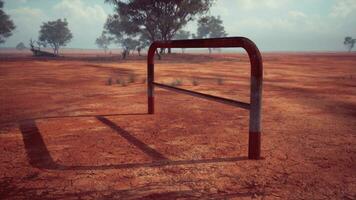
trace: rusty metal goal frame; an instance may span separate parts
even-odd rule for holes
[[[147,80],[148,108],[148,114],[154,114],[154,88],[156,87],[207,99],[249,110],[250,111],[249,120],[249,134],[248,157],[250,159],[260,159],[261,153],[261,121],[263,74],[263,67],[262,58],[259,50],[255,44],[250,39],[243,37],[229,37],[225,38],[198,39],[186,40],[156,41],[149,46],[147,61]],[[154,82],[154,58],[157,48],[232,48],[236,47],[245,49],[248,54],[250,60],[251,66],[250,91],[250,103],[246,103],[234,100],[201,93],[174,87]]]

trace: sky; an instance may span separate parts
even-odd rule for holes
[[[243,36],[252,39],[262,51],[345,51],[346,49],[343,43],[345,36],[350,36],[356,39],[356,0],[216,0],[207,15],[220,16],[228,36]],[[113,6],[109,4],[105,4],[103,0],[4,0],[5,3],[4,8],[5,12],[10,15],[17,27],[12,36],[3,44],[0,47],[14,47],[20,42],[27,44],[31,38],[36,39],[38,36],[38,32],[42,23],[60,18],[66,18],[74,37],[67,47],[72,48],[96,49],[95,40],[101,33],[105,22],[108,15],[113,13]],[[184,29],[189,31],[195,34],[197,28],[196,21],[191,21]]]

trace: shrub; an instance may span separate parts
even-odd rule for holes
[[[108,78],[107,83],[107,85],[112,85],[112,78],[110,78],[112,77]]]
[[[224,84],[224,80],[220,77],[218,78],[217,79],[217,84],[219,85],[223,85]]]
[[[146,83],[146,78],[143,78],[141,83],[144,84]]]
[[[174,86],[178,86],[182,85],[182,80],[178,79],[177,79],[173,81],[172,81],[170,85],[174,87]]]
[[[199,83],[197,79],[195,78],[193,78],[192,81],[192,85],[197,86],[199,85]]]
[[[116,84],[121,84],[122,81],[119,77],[116,81]]]
[[[124,87],[128,85],[126,81],[122,80],[121,82],[121,86]]]
[[[136,75],[132,73],[132,74],[129,75],[129,79],[128,82],[130,83],[134,83],[136,80]]]

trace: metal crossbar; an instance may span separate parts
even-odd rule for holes
[[[181,40],[161,41],[157,41],[151,44],[148,52],[147,67],[148,75],[147,73],[148,86],[147,90],[148,98],[148,114],[154,114],[154,86],[161,88],[198,97],[207,99],[222,103],[239,107],[246,109],[250,111],[249,128],[249,140],[248,155],[249,159],[260,159],[261,149],[261,121],[263,74],[263,64],[261,55],[256,45],[252,41],[247,38],[241,37],[229,37],[225,38],[198,39],[190,40]],[[233,100],[183,89],[170,86],[154,82],[154,55],[157,48],[230,48],[233,47],[239,47],[243,48],[247,51],[251,65],[251,77],[250,100],[250,104]]]
[[[225,104],[237,107],[243,108],[249,110],[250,108],[250,104],[234,100],[220,97],[202,93],[197,92],[184,89],[180,88],[173,87],[168,85],[157,83],[154,82],[154,86],[168,90],[174,91],[180,93],[189,95],[193,96],[210,100]]]

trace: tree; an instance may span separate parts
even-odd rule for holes
[[[159,0],[161,1],[153,0],[105,0],[105,2],[113,4],[115,7],[115,14],[108,17],[116,21],[115,23],[121,24],[122,29],[120,31],[132,37],[136,36],[138,34],[143,34],[147,35],[147,39],[151,42],[158,40],[171,40],[177,31],[182,28],[197,15],[206,13],[212,4],[213,0]],[[113,34],[118,32],[114,31]]]
[[[130,51],[137,49],[139,47],[143,48],[147,43],[147,35],[145,34],[141,34],[139,38],[137,34],[128,34],[124,31],[127,27],[125,24],[121,23],[118,19],[119,16],[109,16],[104,26],[104,31],[114,36],[113,40],[115,41],[113,42],[120,44],[123,49],[122,56],[124,60],[130,53]]]
[[[148,47],[151,43],[151,42],[147,33],[145,32],[142,34],[141,34],[139,38],[140,46],[142,49]]]
[[[141,51],[142,49],[139,45],[137,48],[138,56],[141,56]]]
[[[174,39],[180,40],[189,39],[190,35],[191,35],[189,31],[179,30],[181,31],[179,31],[175,34]]]
[[[216,16],[205,16],[207,17],[203,17],[198,20],[198,26],[197,33],[196,37],[194,34],[194,37],[199,38],[214,38],[225,37],[227,36],[227,32],[226,34],[223,24],[223,22],[220,18],[220,16],[214,17]],[[211,48],[209,48],[209,53],[211,53]]]
[[[106,54],[110,44],[111,44],[111,43],[113,39],[113,38],[107,36],[105,32],[103,32],[100,37],[96,39],[96,43],[98,47],[104,49],[105,54]]]
[[[29,44],[31,51],[35,50],[36,49],[34,44],[35,42],[36,41],[32,40],[32,37],[29,42]]]
[[[73,37],[72,33],[71,32],[68,27],[68,23],[65,18],[64,20],[59,19],[54,21],[49,21],[42,24],[39,34],[39,41],[47,44],[53,48],[54,54],[58,55],[59,53],[59,49],[61,46],[65,46],[70,42]]]
[[[149,39],[148,34],[141,34],[139,38],[139,42],[140,44],[137,48],[137,50],[140,57],[141,55],[141,50],[145,48],[151,44],[150,40]]]
[[[178,31],[174,37],[174,39],[180,40],[189,39],[190,35],[191,35],[189,31],[179,30],[181,31]],[[184,53],[185,49],[183,47],[182,49],[182,53]]]
[[[45,48],[46,46],[47,48],[47,43],[45,42],[38,41],[32,40],[32,37],[29,42],[29,44],[31,51],[34,50],[42,51],[41,50],[41,46]],[[35,42],[37,45],[37,47],[35,47]]]
[[[19,42],[21,43],[17,44],[16,49],[21,51],[25,49],[26,49],[26,47],[23,42]]]
[[[7,14],[3,11],[3,6],[4,4],[2,0],[0,0],[0,44],[5,42],[5,39],[11,36],[12,35],[12,31],[16,28],[13,22]]]
[[[47,47],[47,43],[42,41],[36,41],[37,47],[38,45],[38,50],[41,50],[41,46],[42,47],[46,48]]]
[[[31,52],[32,50],[33,56],[40,57],[56,57],[57,55],[53,53],[50,53],[45,51],[41,51],[41,46],[46,47],[47,43],[43,42],[37,41],[30,39],[29,44]],[[38,46],[36,48],[35,46],[35,42]]]
[[[356,42],[356,39],[351,38],[353,37],[347,36],[349,37],[345,37],[344,44],[348,49],[349,52],[351,52],[351,51],[354,46]]]
[[[130,51],[131,51],[136,49],[140,44],[141,43],[137,40],[130,37],[126,37],[128,38],[122,38],[120,42],[124,48],[127,52],[129,55]]]

